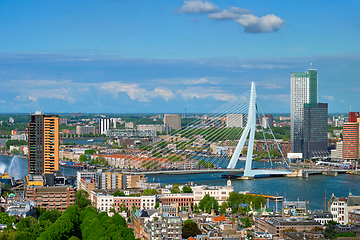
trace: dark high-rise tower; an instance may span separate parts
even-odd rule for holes
[[[59,115],[45,115],[40,112],[35,112],[37,113],[29,115],[29,129],[28,133],[29,145],[28,170],[28,174],[37,175],[47,173],[52,173],[56,170],[59,170]]]

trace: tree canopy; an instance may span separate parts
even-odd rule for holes
[[[192,220],[188,219],[183,223],[182,232],[182,237],[186,239],[190,237],[194,237],[199,234],[201,234],[201,232],[197,224]]]
[[[180,193],[180,189],[178,185],[179,184],[174,184],[170,191],[170,192],[174,194],[175,193]]]
[[[150,195],[155,195],[160,193],[155,189],[145,189],[142,194],[143,196]]]
[[[192,193],[193,192],[191,187],[189,186],[185,186],[183,187],[181,192],[184,193]]]
[[[211,213],[211,209],[213,208],[215,212],[216,211],[219,209],[219,205],[217,200],[213,197],[212,197],[208,194],[207,194],[200,200],[199,204],[199,208],[203,211],[209,213]]]

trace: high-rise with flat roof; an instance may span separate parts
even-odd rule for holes
[[[45,115],[38,111],[34,114],[29,115],[29,126],[28,137],[29,141],[28,143],[29,147],[28,166],[28,174],[35,175],[39,175],[48,173],[52,173],[57,170],[59,170],[59,115]]]
[[[179,114],[164,114],[164,123],[171,127],[173,129],[181,129],[181,115]]]
[[[295,72],[291,73],[291,153],[303,153],[303,147],[304,141],[303,137],[304,131],[304,104],[309,104],[308,107],[317,107],[317,97],[318,87],[317,79],[318,77],[317,70],[311,68],[308,72],[304,73]]]
[[[305,159],[320,158],[327,158],[329,154],[328,149],[327,132],[328,104],[326,103],[318,103],[314,106],[310,106],[313,104],[305,104],[304,107],[303,144],[303,156]]]

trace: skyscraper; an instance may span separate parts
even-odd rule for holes
[[[305,159],[320,158],[327,158],[329,153],[328,150],[327,132],[328,104],[326,103],[317,103],[315,107],[310,104],[304,104],[304,117],[303,140],[303,156]]]
[[[317,101],[317,70],[311,68],[308,72],[304,73],[297,73],[295,72],[291,73],[291,153],[299,153],[303,152],[302,146],[303,144],[304,108],[304,104],[307,103],[311,105],[316,107]]]
[[[107,130],[111,129],[110,128],[110,119],[108,118],[104,118],[106,119],[100,119],[99,126],[99,130],[100,134],[106,134]]]
[[[35,175],[43,174],[48,173],[53,173],[53,171],[59,170],[59,115],[45,115],[38,111],[34,114],[29,115],[29,132],[28,130],[29,138],[28,136],[29,141],[28,174]]]
[[[164,114],[164,123],[168,125],[173,129],[181,129],[181,115],[179,114]]]
[[[304,158],[310,159],[313,158],[324,158],[328,157],[327,138],[327,126],[328,104],[324,103],[317,103],[318,87],[317,77],[318,78],[317,70],[311,69],[305,73],[291,73],[291,152],[296,153],[303,153]]]

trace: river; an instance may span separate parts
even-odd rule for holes
[[[352,195],[360,196],[360,191],[359,186],[360,176],[347,174],[339,174],[338,177],[334,177],[321,175],[310,175],[308,179],[298,178],[279,177],[273,178],[257,178],[254,180],[243,180],[231,179],[235,192],[244,191],[250,191],[253,193],[285,196],[288,201],[304,200],[309,201],[308,207],[312,210],[324,209],[324,198],[326,189],[326,198],[328,202],[333,192],[337,197],[347,197],[351,191]],[[159,182],[163,185],[177,183],[182,184],[192,182],[196,184],[213,185],[226,185],[227,179],[220,178],[223,173],[207,173],[203,174],[194,174],[172,175],[159,174],[148,176],[148,181],[153,182]],[[27,173],[27,159],[21,158],[17,158],[12,165],[17,169],[15,178],[24,178]],[[12,157],[0,155],[0,172],[7,171],[11,163]],[[63,175],[76,175],[77,169],[59,166]],[[266,165],[269,163],[255,162],[253,166],[260,166]],[[239,162],[240,168],[246,162]],[[272,208],[275,205],[271,204]]]

